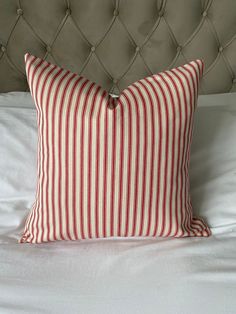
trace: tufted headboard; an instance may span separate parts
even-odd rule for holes
[[[202,58],[205,63],[204,77],[201,88],[201,93],[215,93],[236,91],[236,0],[0,0],[0,92],[15,91],[23,91],[28,89],[24,66],[24,54],[28,52],[86,77],[99,84],[111,92],[117,94],[131,83],[150,74],[182,64],[197,58]]]

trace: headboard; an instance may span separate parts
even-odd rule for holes
[[[180,65],[196,58],[202,58],[205,63],[205,70],[200,93],[215,93],[236,91],[236,0],[0,0],[0,92],[15,91],[23,91],[28,89],[24,66],[24,54],[28,52],[91,79],[113,93],[118,93],[131,83],[152,73]]]

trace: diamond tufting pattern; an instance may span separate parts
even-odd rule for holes
[[[24,66],[24,54],[28,52],[63,67],[80,74],[99,84],[111,92],[117,94],[131,83],[141,78],[159,71],[177,66],[197,58],[202,58],[205,63],[205,70],[200,93],[215,93],[236,91],[236,0],[100,0],[0,0],[0,92],[4,92],[16,90],[28,90]]]

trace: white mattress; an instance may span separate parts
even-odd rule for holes
[[[26,158],[22,165],[28,170],[24,176],[15,169],[11,181],[0,187],[0,313],[35,313],[126,314],[236,314],[236,208],[235,195],[230,189],[235,183],[236,177],[235,160],[232,160],[232,146],[228,142],[227,162],[222,168],[223,173],[217,172],[215,176],[211,173],[204,181],[199,183],[199,172],[204,174],[204,163],[192,170],[192,195],[198,212],[207,219],[212,228],[213,235],[208,238],[160,239],[120,239],[96,240],[69,242],[61,242],[36,245],[18,244],[17,240],[32,201],[35,182],[34,174],[35,160],[31,160],[29,156],[34,150],[34,146],[29,144],[35,139],[33,134],[29,139],[24,134],[21,146],[17,147]],[[236,101],[236,95],[200,97],[200,102],[205,107],[227,102],[227,111]],[[26,106],[23,117],[30,115],[35,119],[34,111],[31,107],[29,95],[16,94],[16,107]],[[0,106],[6,117],[3,124],[6,130],[9,121],[8,116],[8,97],[4,96],[0,101]],[[2,167],[0,177],[4,174],[3,169],[10,160],[2,149],[0,160]],[[206,156],[198,154],[196,139],[194,158],[198,164]],[[12,131],[17,133],[18,119],[17,117]],[[224,139],[220,151],[225,151],[226,142]],[[217,158],[212,161],[213,167],[217,167]],[[27,132],[23,130],[26,124],[21,123],[22,132]],[[34,125],[27,124],[34,131]],[[200,125],[199,130],[205,131]],[[11,162],[15,158],[11,155]],[[223,133],[218,133],[221,138]]]

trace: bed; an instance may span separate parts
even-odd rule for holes
[[[210,314],[234,314],[236,310],[236,156],[235,139],[236,129],[235,38],[236,31],[235,18],[236,6],[234,1],[158,1],[119,1],[103,0],[102,4],[95,1],[29,1],[0,1],[0,135],[0,313],[73,313],[94,314],[107,313],[150,314],[154,313],[173,314],[205,313]],[[116,95],[130,83],[149,74],[173,67],[195,58],[203,58],[205,62],[205,71],[196,113],[190,164],[191,192],[195,213],[203,217],[211,228],[212,235],[208,238],[108,239],[69,241],[39,244],[18,244],[28,212],[34,199],[36,179],[37,122],[35,106],[28,89],[24,68],[23,55],[27,51],[86,76]]]

